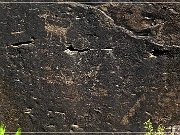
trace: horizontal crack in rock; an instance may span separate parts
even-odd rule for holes
[[[18,48],[23,46],[27,46],[28,45],[33,44],[36,38],[32,37],[31,38],[29,41],[25,41],[14,43],[13,43],[10,45],[8,46],[14,48]]]

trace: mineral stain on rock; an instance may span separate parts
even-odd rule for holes
[[[161,123],[168,127],[180,124],[180,68],[179,23],[179,4],[156,4],[158,3],[130,4],[101,3],[97,4],[73,3],[33,4],[35,3],[19,4],[15,3],[11,4],[0,4],[0,61],[1,59],[0,72],[1,76],[0,81],[0,121],[2,121],[7,125],[7,129],[14,131],[12,125],[21,127],[23,131],[36,132],[40,131],[77,132],[128,132],[143,131],[143,124],[147,119],[151,119],[156,125]]]

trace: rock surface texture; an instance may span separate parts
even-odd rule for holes
[[[9,130],[13,131],[19,126],[25,131],[38,131],[89,132],[127,132],[144,131],[143,123],[150,118],[155,125],[164,124],[166,127],[180,124],[180,15],[180,4],[170,3],[118,3],[43,3],[29,3],[24,4],[16,3],[1,3],[0,6],[0,105],[0,121],[4,122]]]

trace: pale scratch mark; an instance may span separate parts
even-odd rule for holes
[[[72,51],[68,49],[67,48],[64,52],[69,55],[72,56],[73,55],[77,55],[79,53],[76,51]]]
[[[126,114],[122,119],[121,122],[121,124],[126,125],[129,123],[129,119],[134,116],[137,109],[140,108],[140,105],[143,100],[144,102],[146,98],[145,95],[142,95],[136,102],[132,107]]]
[[[54,34],[58,36],[60,36],[60,38],[64,38],[66,41],[66,38],[67,28],[60,27],[56,25],[52,25],[47,23],[45,26],[45,30],[46,30],[48,34],[47,37],[50,33],[51,38],[53,33]]]
[[[57,25],[51,24],[48,22],[48,17],[50,16],[52,17],[54,21],[61,19],[60,17],[56,17],[52,14],[49,12],[48,13],[41,15],[39,15],[40,18],[44,18],[45,22],[45,29],[47,32],[47,38],[49,35],[51,40],[53,35],[53,34],[60,37],[60,41],[61,39],[62,41],[63,37],[66,42],[66,37],[67,31],[69,28],[70,27],[65,28]]]
[[[21,34],[25,32],[23,31],[17,31],[15,32],[11,32],[12,35]]]
[[[63,83],[67,85],[73,85],[74,84],[76,79],[77,79],[77,76],[76,78],[72,72],[72,75],[70,76],[66,76],[65,73],[64,75],[62,71],[60,71],[61,75],[61,77],[60,77]]]

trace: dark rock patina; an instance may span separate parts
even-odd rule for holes
[[[180,47],[179,43],[180,33],[180,4],[121,4],[114,3],[94,4],[72,3],[66,4],[9,4],[0,4],[0,61],[1,59],[0,72],[1,76],[0,81],[0,121],[2,121],[7,125],[7,129],[14,131],[18,125],[25,131],[63,131],[94,132],[143,131],[143,124],[147,119],[151,119],[155,125],[162,123],[167,127],[180,124]]]

